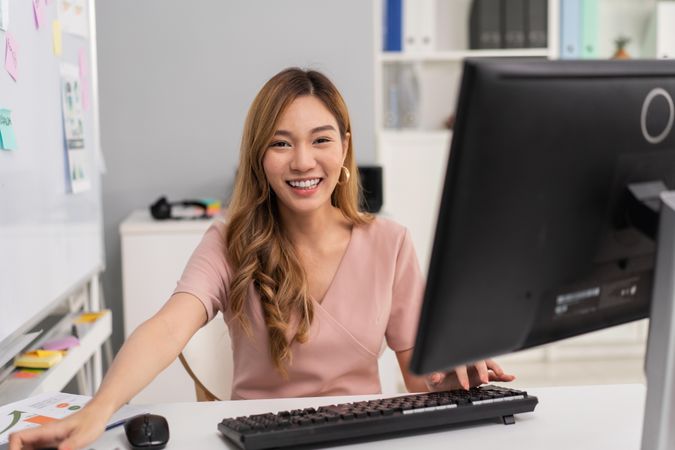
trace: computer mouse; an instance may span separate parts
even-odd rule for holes
[[[142,414],[129,419],[124,425],[126,436],[133,449],[163,449],[166,445],[169,439],[169,428],[167,420],[162,416],[151,414]]]

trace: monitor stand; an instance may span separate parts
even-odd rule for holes
[[[661,203],[657,253],[654,281],[645,369],[647,382],[647,391],[642,438],[642,450],[675,450],[675,191],[661,193]]]

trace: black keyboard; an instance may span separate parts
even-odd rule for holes
[[[522,391],[490,385],[468,389],[410,395],[311,408],[223,419],[218,425],[218,430],[241,449],[260,449],[361,441],[430,431],[459,423],[499,418],[506,424],[514,423],[514,414],[533,411],[538,402],[537,398]]]

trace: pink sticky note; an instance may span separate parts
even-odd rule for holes
[[[84,80],[87,76],[86,54],[84,48],[81,48],[78,53],[79,69],[80,80]]]
[[[81,78],[80,81],[81,91],[81,95],[82,107],[84,111],[88,111],[90,104],[90,94],[89,78]]]
[[[67,336],[65,337],[51,340],[43,343],[42,348],[46,350],[66,350],[79,345],[79,341],[76,337],[72,336]]]
[[[16,42],[13,36],[10,32],[6,32],[6,41],[5,68],[12,78],[16,81],[18,77],[18,47]]]
[[[42,1],[40,0],[33,0],[33,6],[36,28],[40,29],[39,28],[41,27],[43,20],[43,9],[44,5]]]

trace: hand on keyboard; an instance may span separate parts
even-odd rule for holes
[[[510,374],[506,374],[498,363],[490,359],[488,359],[465,366],[461,366],[452,371],[444,373],[440,372],[435,372],[426,377],[426,382],[427,386],[430,391],[441,391],[457,389],[466,389],[495,381],[507,382],[515,380],[515,376]]]

